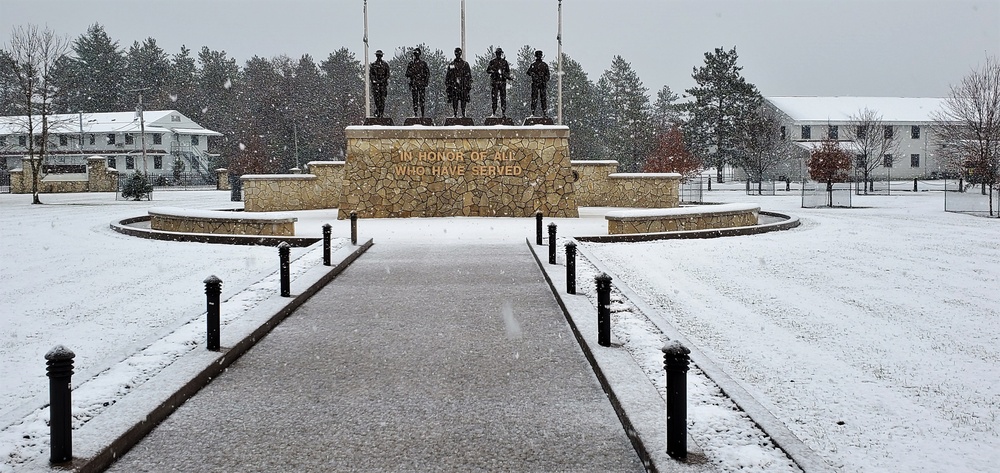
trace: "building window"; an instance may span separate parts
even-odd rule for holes
[[[153,143],[154,145],[158,145],[162,144],[162,134],[160,133],[154,133],[153,136]]]
[[[884,167],[888,168],[892,168],[893,166],[893,158],[891,154],[885,154],[883,157],[883,163]]]
[[[115,158],[112,157],[107,159],[107,164],[109,168],[116,168],[116,158]]]
[[[126,145],[130,145],[134,144],[134,138],[133,134],[126,133],[128,134],[124,134],[125,142]]]
[[[786,128],[785,126],[781,126],[780,129],[780,139],[783,141],[787,139],[787,135]]]
[[[884,138],[887,139],[892,139],[894,134],[892,125],[887,125],[885,126],[884,127]],[[890,167],[892,166],[888,166],[886,167]]]
[[[180,116],[175,115],[171,115],[171,122],[180,122],[181,120]]]
[[[154,159],[154,169],[158,169],[156,170],[162,169],[162,156],[154,156],[153,161]]]
[[[192,135],[191,138],[191,145],[194,146],[198,146],[199,144],[199,137],[196,135]]]
[[[112,133],[107,135],[107,144],[112,145],[116,143],[116,138],[115,134]]]
[[[96,143],[96,135],[92,134],[90,134],[89,137],[89,145],[95,145]]]
[[[828,139],[832,140],[836,140],[839,139],[839,130],[838,126],[834,125],[829,125],[828,128]]]
[[[811,139],[811,127],[808,125],[805,125],[801,126],[801,138],[805,140],[806,139]]]
[[[856,135],[858,139],[866,139],[867,133],[867,125],[860,125],[856,127]]]
[[[915,125],[911,127],[911,138],[914,139],[919,139],[920,137],[920,127]]]
[[[135,158],[127,155],[126,160],[126,169],[129,170],[135,169]]]
[[[7,144],[7,136],[0,136],[0,146],[6,146]]]
[[[918,168],[920,165],[920,155],[918,154],[911,154],[910,157],[911,162],[910,164],[912,168]]]
[[[58,140],[59,138],[59,145],[62,146],[68,146],[68,137],[64,135],[59,135]]]
[[[27,145],[27,136],[19,136],[18,138],[18,142],[19,146],[26,147]]]

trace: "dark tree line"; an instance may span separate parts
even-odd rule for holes
[[[96,23],[71,43],[70,51],[56,61],[52,75],[54,93],[50,113],[104,112],[134,110],[141,93],[145,110],[174,109],[224,136],[210,140],[210,151],[223,157],[218,165],[231,167],[236,173],[279,172],[316,160],[343,159],[346,146],[344,127],[361,124],[364,117],[363,60],[344,47],[319,60],[308,55],[297,57],[251,58],[241,65],[225,52],[204,47],[196,52],[184,47],[172,54],[161,49],[152,37],[123,48]],[[694,72],[698,87],[686,91],[694,101],[680,106],[678,95],[665,86],[653,97],[624,57],[614,57],[609,68],[593,80],[577,61],[563,54],[563,123],[571,128],[570,145],[574,159],[616,159],[621,171],[640,172],[647,161],[673,148],[660,146],[668,133],[682,133],[690,155],[709,164],[739,164],[737,148],[758,141],[737,140],[736,121],[759,115],[760,96],[740,75],[735,50],[706,54],[706,66]],[[405,71],[414,46],[398,47],[387,55],[391,72],[385,114],[399,124],[413,112]],[[535,48],[528,45],[509,49],[513,80],[509,82],[507,115],[517,122],[530,114],[530,80],[525,72],[533,61]],[[426,114],[440,124],[449,114],[443,81],[449,54],[421,43],[423,57],[431,71],[431,82],[427,89]],[[497,46],[491,46],[480,55],[468,54],[473,73],[473,90],[467,114],[480,124],[491,113],[489,81],[486,68]],[[10,73],[5,66],[0,69],[0,98],[12,94]],[[553,72],[549,88],[548,116],[556,117],[556,76]],[[0,115],[18,115],[14,101],[1,100]],[[546,56],[555,72],[558,58]],[[686,172],[690,172],[691,159],[685,157]],[[8,51],[0,49],[0,59],[10,55]]]

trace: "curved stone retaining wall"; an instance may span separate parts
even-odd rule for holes
[[[609,235],[684,231],[743,227],[757,225],[760,207],[752,204],[724,204],[686,207],[667,209],[633,210],[609,212],[605,217],[608,222],[608,231]]]
[[[195,210],[167,207],[158,207],[147,210],[151,220],[150,226],[153,230],[186,233],[241,235],[294,236],[294,224],[298,219],[281,214],[259,213],[248,215],[242,212],[215,211],[209,210]]]

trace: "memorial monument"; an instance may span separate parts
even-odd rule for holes
[[[404,120],[404,125],[408,126],[417,124],[424,125],[433,125],[433,121],[429,118],[425,118],[425,105],[426,89],[428,85],[430,73],[429,68],[425,61],[421,59],[421,48],[415,48],[412,53],[413,59],[408,63],[405,75],[408,79],[412,99],[413,117]]]

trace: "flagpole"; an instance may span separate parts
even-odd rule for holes
[[[558,59],[557,66],[557,125],[563,125],[562,114],[562,93],[563,77],[562,64],[563,60],[562,49],[562,0],[558,0],[558,27],[557,36],[558,48],[557,55]]]
[[[461,0],[461,39],[462,57],[464,61],[467,55],[466,48],[466,13],[465,0]]]
[[[366,118],[371,116],[370,103],[370,81],[369,58],[368,24],[368,17],[367,0],[364,0],[364,36],[363,40],[364,44],[364,78],[365,112],[365,116]]]

